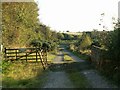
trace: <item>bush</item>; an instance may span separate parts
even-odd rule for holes
[[[42,46],[42,41],[35,39],[31,41],[30,45],[34,47],[38,47],[41,48]]]
[[[55,51],[53,50],[57,49],[57,44],[55,42],[49,41],[43,41],[35,39],[36,40],[33,40],[30,44],[31,46],[44,49],[48,51]]]
[[[82,40],[79,47],[80,47],[81,50],[84,50],[90,48],[91,44],[92,44],[92,40],[89,35],[85,34],[85,35]]]

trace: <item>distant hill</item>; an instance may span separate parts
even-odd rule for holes
[[[63,32],[66,34],[77,35],[82,35],[84,33],[80,32]]]

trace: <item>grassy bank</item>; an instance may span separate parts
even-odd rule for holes
[[[47,72],[48,71],[44,71],[42,67],[41,63],[27,63],[18,61],[13,63],[9,62],[3,62],[2,65],[3,68],[2,73],[2,85],[4,89],[4,87],[11,88],[33,88],[42,87],[42,86],[44,83],[46,79],[42,77],[45,77],[45,75]]]

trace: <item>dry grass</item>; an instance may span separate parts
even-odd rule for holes
[[[3,69],[2,77],[3,79],[2,78],[2,83],[3,87],[11,88],[12,87],[17,87],[21,88],[25,87],[23,88],[28,87],[26,88],[34,87],[38,87],[39,84],[39,87],[43,85],[42,84],[44,80],[39,78],[43,75],[44,70],[43,72],[43,69],[41,63],[27,63],[19,62],[15,62],[11,64],[10,64],[6,70],[5,69],[5,73]]]

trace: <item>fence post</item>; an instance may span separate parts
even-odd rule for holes
[[[47,50],[45,50],[45,57],[46,65],[48,65],[47,60]]]

